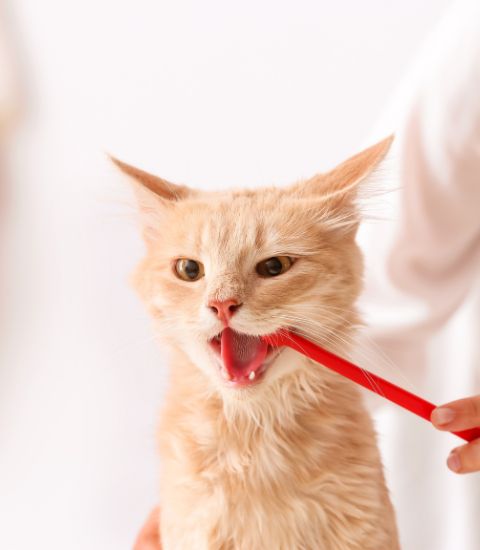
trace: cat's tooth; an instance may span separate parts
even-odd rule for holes
[[[255,379],[255,371],[251,371],[248,376],[249,380],[251,380],[251,381]]]

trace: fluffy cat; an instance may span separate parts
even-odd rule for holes
[[[335,169],[289,187],[205,192],[174,184],[113,159],[134,185],[140,209],[147,252],[135,274],[134,283],[155,321],[157,331],[170,351],[170,384],[159,431],[162,466],[161,542],[164,550],[397,550],[399,546],[394,515],[387,490],[372,425],[355,385],[289,349],[267,349],[258,337],[286,326],[342,355],[359,320],[354,304],[361,288],[362,258],[354,237],[360,220],[356,205],[359,185],[365,182],[389,149],[391,137],[349,159]]]

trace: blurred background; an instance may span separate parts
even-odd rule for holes
[[[365,145],[403,84],[405,74],[450,2],[446,0],[278,1],[117,1],[4,0],[0,5],[1,290],[0,353],[0,548],[4,550],[55,549],[84,550],[117,550],[130,548],[147,512],[158,500],[155,428],[166,380],[165,359],[155,342],[148,317],[128,284],[128,276],[143,252],[128,188],[106,160],[106,152],[168,179],[201,188],[283,184],[328,168]],[[443,463],[455,440],[390,407],[378,413],[377,423],[405,550],[472,550],[480,544],[464,515],[462,488],[472,481],[449,473]],[[443,382],[441,373],[434,375],[426,396],[439,402],[469,394],[469,376],[455,388]],[[420,459],[408,433],[418,429],[417,445],[435,436],[439,451]],[[433,496],[455,502],[429,515],[428,504]],[[460,337],[472,314],[453,321]],[[422,482],[431,469],[437,477]],[[418,467],[417,478],[404,475]]]

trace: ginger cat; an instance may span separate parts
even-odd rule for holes
[[[134,185],[140,208],[147,254],[135,273],[135,285],[154,319],[157,331],[170,351],[171,378],[159,432],[162,467],[161,543],[164,550],[398,550],[399,546],[394,515],[386,487],[372,423],[354,384],[287,348],[272,349],[258,337],[287,327],[342,355],[359,320],[354,306],[362,281],[362,257],[354,239],[359,221],[356,203],[358,189],[386,154],[392,141],[390,137],[344,162],[332,171],[285,188],[205,192],[174,184],[113,159]]]

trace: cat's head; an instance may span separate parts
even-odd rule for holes
[[[287,327],[319,343],[330,344],[355,320],[354,303],[360,291],[362,274],[361,254],[354,240],[359,221],[357,204],[358,188],[371,174],[388,151],[392,138],[387,138],[343,163],[333,170],[285,188],[270,187],[253,190],[233,190],[206,192],[171,183],[114,159],[118,167],[131,178],[138,199],[147,253],[136,274],[135,283],[154,318],[162,336],[187,353],[191,360],[219,391],[253,391],[288,373],[289,368],[281,358],[285,350],[268,348],[259,337]]]

